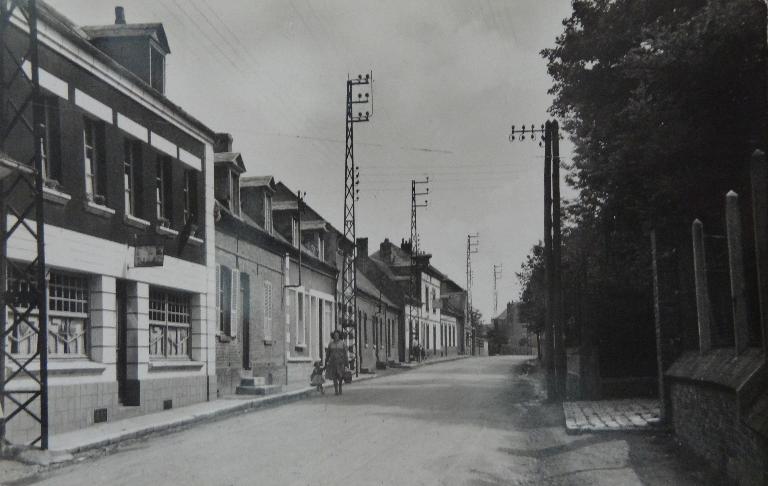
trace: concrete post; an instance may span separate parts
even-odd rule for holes
[[[708,289],[703,231],[703,224],[699,219],[695,219],[692,225],[693,255],[694,263],[695,286],[699,336],[699,349],[700,353],[705,353],[711,349],[711,311],[708,293]]]
[[[760,313],[759,318],[763,351],[768,353],[768,166],[765,153],[760,150],[755,150],[751,157],[750,166],[750,174],[752,195],[753,215],[753,226],[755,242],[759,305]]]
[[[728,248],[731,290],[735,350],[737,355],[742,353],[747,348],[749,339],[749,327],[747,315],[746,296],[746,288],[744,270],[740,213],[738,205],[738,194],[733,191],[729,191],[726,196],[726,225]]]

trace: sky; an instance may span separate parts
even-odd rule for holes
[[[497,287],[500,313],[507,301],[518,299],[520,287],[515,274],[533,244],[543,237],[543,149],[531,142],[509,143],[510,126],[544,122],[552,99],[546,92],[552,84],[539,50],[552,46],[570,12],[570,0],[355,0],[118,0],[114,2],[86,0],[47,0],[51,5],[80,26],[114,22],[114,5],[124,6],[127,22],[163,22],[172,53],[167,57],[167,96],[212,129],[233,134],[234,150],[242,153],[247,169],[246,176],[271,175],[294,190],[307,191],[307,203],[338,229],[342,229],[343,210],[346,79],[360,73],[373,72],[372,115],[369,122],[354,125],[355,159],[360,169],[360,199],[357,206],[357,237],[368,237],[371,253],[385,237],[397,243],[410,235],[410,179],[429,179],[428,207],[418,209],[419,248],[433,255],[431,264],[465,287],[467,234],[479,233],[478,253],[472,255],[473,302],[487,320],[494,314],[493,265],[504,267]],[[560,152],[567,164],[570,149],[566,141]]]

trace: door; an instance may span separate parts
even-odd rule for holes
[[[244,272],[240,272],[240,288],[242,308],[242,369],[247,370],[251,370],[250,349],[250,288],[249,275]]]
[[[127,301],[126,282],[122,280],[117,280],[116,287],[117,334],[116,338],[117,367],[116,371],[118,386],[118,400],[120,404],[127,405],[128,400],[126,383],[127,379],[127,351],[126,347],[127,337]]]

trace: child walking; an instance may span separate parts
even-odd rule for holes
[[[324,395],[324,380],[323,373],[324,369],[322,366],[320,361],[314,361],[314,368],[310,377],[310,382],[311,386],[315,386],[317,391]]]

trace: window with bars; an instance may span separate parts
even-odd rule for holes
[[[189,295],[187,294],[150,288],[149,311],[149,320],[150,328],[149,339],[150,357],[177,358],[181,357],[188,358],[190,354],[189,340],[191,332],[191,325]]]
[[[51,271],[48,286],[49,319],[48,332],[48,354],[53,357],[76,356],[87,356],[88,316],[89,284],[86,276]],[[37,333],[30,325],[37,326],[37,311],[33,310],[30,315],[29,324],[23,323],[15,328],[8,336],[6,344],[11,353],[17,355],[33,355],[37,348]],[[9,291],[24,292],[29,290],[29,281],[9,268],[8,287]],[[13,318],[11,308],[7,308],[9,321]]]

